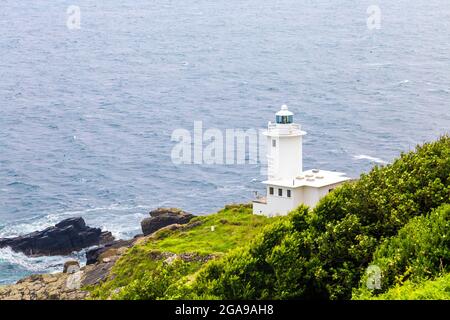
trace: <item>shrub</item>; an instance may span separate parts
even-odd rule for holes
[[[444,205],[426,216],[419,216],[412,219],[399,231],[397,235],[383,242],[373,255],[374,257],[370,265],[376,265],[381,271],[381,279],[380,284],[381,288],[374,290],[375,295],[382,293],[395,286],[400,286],[407,280],[413,283],[421,282],[449,272],[450,266],[450,205]],[[355,291],[355,295],[359,295],[370,296],[369,289],[364,285],[367,281],[367,276],[363,276],[359,291]]]
[[[432,280],[427,280],[416,283],[417,282],[407,281],[401,285],[397,285],[381,295],[364,295],[356,297],[358,299],[388,300],[450,300],[450,273]]]

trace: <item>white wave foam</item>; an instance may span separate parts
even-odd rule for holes
[[[231,186],[233,185],[229,185],[227,186],[217,186],[216,191],[219,191],[224,193],[231,192],[235,192],[237,190],[247,190],[249,189],[245,186],[243,185],[239,185]]]
[[[352,157],[356,160],[366,160],[380,164],[388,164],[388,162],[379,158],[374,157],[366,155],[356,155]]]
[[[35,273],[48,273],[61,272],[64,262],[71,259],[75,259],[79,261],[83,264],[86,262],[84,257],[85,253],[84,251],[71,255],[67,256],[35,257],[28,257],[22,253],[14,252],[11,248],[8,247],[0,249],[0,263],[7,263],[18,266],[28,271]]]

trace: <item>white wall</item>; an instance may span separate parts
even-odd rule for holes
[[[310,207],[310,208],[314,208],[320,200],[322,198],[329,193],[329,190],[337,187],[343,183],[337,183],[319,188],[305,187],[304,188],[304,203]]]
[[[267,215],[267,205],[262,203],[257,202],[253,202],[253,214],[263,215]]]
[[[283,196],[278,196],[278,186],[267,186],[267,191],[266,204],[254,202],[253,205],[253,214],[261,214],[269,216],[285,215],[296,208],[302,203],[310,207],[311,209],[315,207],[321,198],[328,194],[330,189],[338,187],[341,183],[335,184],[319,188],[307,187],[303,187],[292,189],[282,187],[283,191]],[[274,187],[274,195],[270,195],[269,191],[269,187]],[[291,197],[287,198],[287,189],[291,190]]]
[[[253,205],[253,214],[262,214],[270,216],[285,215],[291,211],[296,207],[295,193],[293,189],[288,189],[291,190],[291,198],[287,197],[287,188],[280,188],[284,191],[282,196],[278,196],[278,189],[281,187],[273,186],[268,186],[266,200],[267,204],[263,204],[254,202]],[[269,187],[274,187],[274,195],[270,195],[269,191]]]
[[[268,166],[269,176],[284,179],[296,178],[302,171],[302,136],[298,136],[272,137],[268,136],[267,143],[267,148],[268,156],[274,160],[268,160]],[[276,140],[276,147],[273,147],[272,140]]]

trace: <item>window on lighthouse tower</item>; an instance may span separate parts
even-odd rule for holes
[[[279,124],[288,124],[293,123],[293,116],[291,115],[286,115],[280,116],[282,115],[277,115],[276,118],[276,122]]]

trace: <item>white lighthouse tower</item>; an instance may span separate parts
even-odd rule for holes
[[[306,132],[300,130],[300,125],[293,123],[293,113],[289,111],[286,105],[282,105],[281,110],[276,113],[276,123],[268,122],[268,130],[264,134],[267,138],[267,149],[268,179],[282,178],[289,179],[298,176],[302,171],[302,136],[306,134]]]
[[[269,122],[268,127],[264,134],[267,138],[267,150],[268,180],[263,181],[267,189],[267,193],[266,197],[260,197],[253,201],[253,213],[266,215],[268,216],[285,215],[303,203],[313,208],[321,198],[339,185],[350,179],[343,173],[314,169],[307,171],[303,171],[302,164],[302,137],[307,133],[301,130],[301,125],[293,123],[293,113],[289,111],[286,105],[282,105],[281,110],[276,113],[276,123]]]

